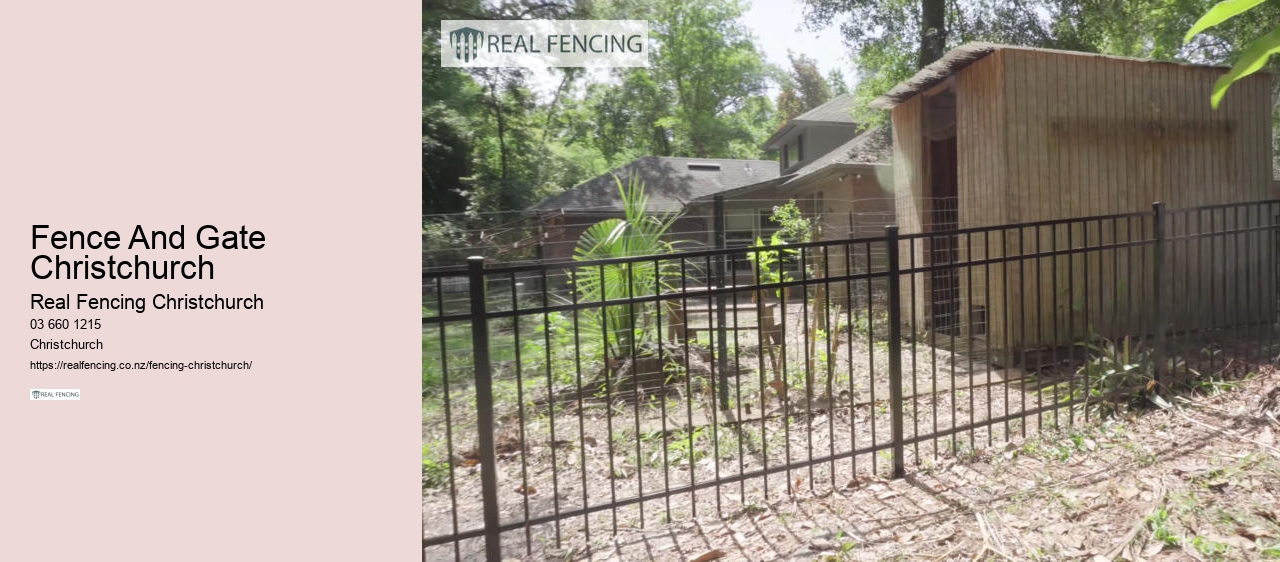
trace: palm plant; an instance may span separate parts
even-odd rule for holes
[[[650,214],[644,183],[632,175],[626,184],[615,176],[623,204],[624,217],[602,220],[588,228],[579,238],[573,257],[579,261],[657,256],[672,252],[675,246],[666,238],[679,213]],[[656,258],[652,260],[635,260],[579,267],[575,273],[574,284],[584,302],[600,302],[652,295],[671,288],[669,280],[679,269],[673,264]],[[617,304],[603,307],[606,352],[611,359],[629,356],[638,342],[645,337],[654,317],[651,304]]]

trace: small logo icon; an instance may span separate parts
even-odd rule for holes
[[[40,391],[36,390],[32,390],[31,393],[32,395],[32,399],[38,399],[40,396]]]
[[[464,62],[470,62],[478,57],[479,50],[483,42],[484,34],[482,31],[469,27],[464,27],[452,31],[448,33],[450,47],[454,50],[455,57]]]

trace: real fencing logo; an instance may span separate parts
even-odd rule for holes
[[[441,24],[441,67],[522,67],[526,68],[569,67],[605,68],[616,67],[648,67],[648,22],[644,20],[443,20]]]
[[[463,27],[449,32],[448,35],[448,42],[450,47],[454,52],[455,59],[466,63],[476,59],[480,48],[483,43],[484,35],[482,31],[469,27]]]
[[[52,400],[80,400],[80,389],[30,389],[31,400],[47,401]]]

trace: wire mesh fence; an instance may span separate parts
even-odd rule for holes
[[[430,559],[532,554],[550,546],[684,518],[748,513],[771,498],[856,485],[873,476],[896,477],[913,467],[1050,429],[1091,422],[1140,381],[1138,392],[1239,372],[1276,357],[1278,201],[1132,213],[976,228],[943,223],[920,233],[899,234],[893,226],[880,236],[602,260],[487,265],[480,259],[461,267],[423,272],[424,551]]]

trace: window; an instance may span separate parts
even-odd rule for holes
[[[804,139],[803,135],[798,135],[796,144],[797,148],[797,153],[796,162],[799,163],[804,161]]]
[[[784,170],[790,166],[788,157],[790,152],[788,144],[783,144],[781,152],[781,168]]]
[[[802,156],[799,148],[801,139],[798,138],[796,143],[790,143],[784,146],[784,168],[799,164],[801,161]]]
[[[755,242],[754,231],[747,229],[741,230],[726,230],[725,235],[726,248],[746,248],[754,245]],[[751,263],[747,258],[747,252],[743,251],[734,253],[730,255],[726,273],[732,275],[736,270],[741,278],[743,273],[751,271]]]

